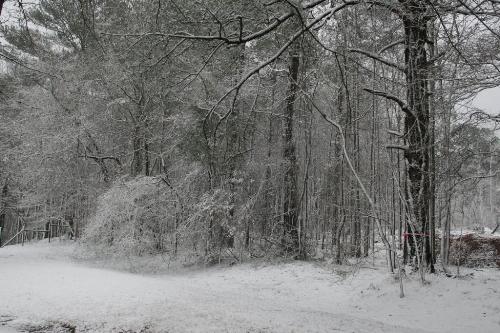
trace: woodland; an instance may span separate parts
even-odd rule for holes
[[[409,265],[422,274],[448,271],[448,266],[456,263],[450,243],[455,230],[472,229],[493,232],[498,229],[496,196],[499,165],[497,127],[500,116],[477,108],[469,102],[480,92],[500,85],[500,0],[33,0],[0,1],[1,38],[0,45],[0,212],[1,242],[20,242],[53,234],[53,221],[96,257],[146,257],[161,254],[188,265],[234,264],[256,259],[331,260],[334,265],[382,254],[391,273]]]

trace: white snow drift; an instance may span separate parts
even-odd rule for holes
[[[439,276],[429,276],[430,284],[423,287],[416,281],[405,281],[406,297],[400,300],[398,285],[383,269],[362,268],[355,274],[343,275],[310,263],[296,263],[268,266],[245,265],[180,274],[146,276],[91,267],[71,259],[72,244],[54,242],[50,244],[42,242],[34,245],[12,246],[0,249],[0,316],[15,318],[7,324],[18,329],[28,323],[64,322],[76,326],[78,332],[119,332],[127,330],[149,332],[455,332],[500,332],[500,270],[467,271],[475,273],[473,277],[465,279],[452,279]]]

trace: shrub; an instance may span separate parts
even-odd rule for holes
[[[169,245],[173,243],[172,236],[175,230],[175,221],[178,208],[178,204],[170,188],[158,177],[141,177],[133,179],[120,179],[108,190],[98,198],[96,213],[89,219],[82,238],[83,244],[92,244],[98,253],[109,255],[140,255],[157,253],[169,250]]]

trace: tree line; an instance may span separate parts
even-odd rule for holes
[[[362,258],[381,250],[386,251],[390,271],[410,262],[421,271],[435,271],[438,261],[445,270],[448,263],[450,232],[454,226],[496,226],[496,117],[467,104],[481,90],[498,86],[499,5],[498,1],[450,0],[331,1],[267,0],[204,1],[188,0],[41,0],[35,4],[12,2],[18,12],[18,24],[2,24],[3,41],[0,55],[7,67],[1,77],[2,122],[0,126],[2,206],[0,225],[11,233],[18,230],[20,222],[36,225],[54,215],[70,218],[86,243],[105,252],[190,254],[203,261],[273,256],[301,259],[331,255],[339,264],[350,258]]]

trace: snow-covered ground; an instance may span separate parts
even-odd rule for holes
[[[342,274],[312,263],[295,263],[263,266],[245,265],[179,274],[161,275],[141,275],[91,267],[70,257],[75,244],[55,242],[18,246],[10,246],[0,249],[0,326],[0,332],[13,332],[52,322],[63,326],[76,327],[76,332],[455,332],[500,332],[500,270],[466,271],[474,273],[473,277],[452,279],[441,276],[428,276],[430,284],[422,287],[414,278],[405,281],[406,298],[399,299],[399,284],[382,268],[362,268],[355,274]]]

